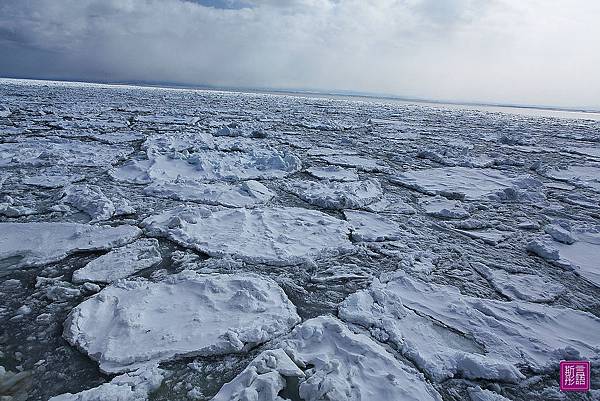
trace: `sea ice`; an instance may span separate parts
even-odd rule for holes
[[[212,211],[205,209],[195,209],[180,207],[146,219],[141,223],[150,236],[164,236],[186,247],[192,248],[216,257],[232,256],[254,263],[263,263],[279,265],[299,264],[322,254],[334,254],[352,249],[351,243],[348,239],[349,229],[348,223],[318,211],[292,207],[247,209],[243,208]]]
[[[133,372],[125,373],[115,377],[108,383],[103,384],[97,387],[74,394],[68,393],[63,394],[50,398],[49,401],[144,401],[148,400],[148,395],[159,388],[165,376],[165,372],[156,366],[146,366]]]
[[[562,284],[557,283],[552,280],[533,274],[521,274],[498,269],[493,269],[479,263],[473,265],[477,271],[488,280],[494,289],[512,300],[523,300],[533,302],[549,302],[554,300],[567,290]]]
[[[600,165],[595,164],[586,166],[578,165],[572,165],[565,168],[543,169],[538,172],[544,176],[562,181],[565,181],[573,185],[586,187],[600,193]]]
[[[476,387],[468,387],[468,393],[471,401],[510,401],[509,399],[501,395],[486,389],[482,389],[482,388],[478,386]]]
[[[350,167],[355,168],[362,171],[369,172],[385,172],[387,169],[387,167],[375,160],[366,158],[360,156],[352,155],[345,155],[335,154],[333,155],[324,156],[323,158],[327,163],[344,167]]]
[[[73,274],[73,282],[80,283],[88,281],[106,283],[111,283],[119,279],[127,277],[137,272],[154,266],[160,263],[162,259],[158,246],[158,241],[155,239],[142,239],[113,250],[108,253],[93,260],[81,269],[76,270]]]
[[[294,193],[307,202],[313,205],[319,206],[328,209],[359,209],[380,199],[383,194],[381,186],[377,180],[369,179],[370,180],[345,182],[331,181],[293,181],[286,187],[289,191]]]
[[[440,196],[436,196],[429,199],[423,199],[420,203],[427,214],[435,217],[455,219],[461,219],[469,217],[470,213],[465,208],[461,202],[457,200],[451,200]]]
[[[351,210],[345,210],[344,214],[351,227],[352,235],[353,240],[360,242],[389,241],[398,240],[402,238],[402,231],[399,229],[398,224],[391,220],[375,213]]]
[[[76,185],[68,185],[63,191],[62,201],[89,215],[93,222],[108,220],[115,214],[116,209],[114,203],[108,198],[104,194],[98,186],[81,184]]]
[[[348,169],[336,166],[328,166],[324,167],[311,167],[306,170],[309,174],[319,179],[325,180],[336,181],[358,181],[359,177],[355,169]]]
[[[460,333],[461,340],[479,344],[486,356],[476,364],[467,363],[468,372],[462,372],[463,376],[490,377],[505,381],[513,381],[521,375],[513,367],[527,366],[537,373],[553,370],[560,359],[587,359],[597,357],[600,353],[600,337],[596,336],[600,329],[600,319],[589,313],[563,307],[517,301],[506,302],[463,295],[453,286],[432,284],[410,278],[402,271],[390,276],[388,282],[380,285],[375,282],[373,295],[366,293],[353,296],[340,309],[340,317],[364,324],[383,332],[381,338],[390,338],[400,346],[409,339],[415,347],[411,359],[429,370],[433,376],[444,377],[465,361],[463,353],[455,354],[456,347],[448,347],[454,342],[449,335],[439,335],[439,351],[434,351],[431,330],[424,336],[420,330],[411,331],[403,318],[406,314],[405,309],[416,312],[420,317],[428,317],[455,333]],[[439,363],[440,354],[445,359],[445,363]]]
[[[78,252],[104,250],[125,245],[137,239],[141,234],[141,230],[134,226],[124,225],[114,227],[106,226],[99,226],[74,223],[33,222],[29,223],[0,223],[0,266],[15,268],[38,266],[55,262],[65,258],[69,255]]]
[[[527,250],[534,253],[543,258],[562,267],[568,267],[600,288],[600,266],[598,262],[600,259],[600,227],[595,226],[593,227],[583,227],[574,229],[566,233],[560,233],[560,238],[555,231],[551,231],[555,236],[546,234],[531,241],[527,246]],[[556,241],[557,238],[563,242]],[[555,225],[550,228],[556,228]]]
[[[420,170],[409,170],[392,178],[393,182],[429,195],[441,195],[447,198],[466,200],[489,200],[502,201],[533,200],[537,201],[542,199],[541,191],[542,185],[539,181],[527,176],[513,178],[493,169],[481,168],[448,167],[444,168],[435,168]]]
[[[265,203],[276,195],[258,181],[250,180],[237,184],[221,183],[217,182],[213,183],[183,182],[156,182],[143,189],[146,194],[160,197],[186,201],[192,201],[212,205],[219,205],[227,207],[250,207]]]
[[[363,334],[355,334],[336,318],[323,316],[306,321],[294,329],[292,333],[272,344],[274,349],[265,351],[252,361],[250,365],[229,383],[225,384],[212,401],[241,401],[245,400],[284,401],[279,393],[297,394],[297,398],[306,401],[331,400],[342,401],[376,400],[381,401],[441,401],[441,397],[420,373],[396,359],[381,346]]]
[[[152,282],[142,278],[119,280],[74,308],[69,315],[64,325],[64,338],[96,360],[103,372],[115,373],[133,370],[143,366],[184,356],[201,355],[215,355],[246,351],[250,348],[286,333],[300,321],[295,308],[283,291],[273,280],[250,274],[222,275],[203,275],[187,270],[157,282]]]

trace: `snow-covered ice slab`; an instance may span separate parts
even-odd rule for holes
[[[156,366],[147,366],[139,369],[133,372],[125,373],[114,378],[108,383],[103,384],[97,387],[74,394],[68,393],[63,394],[50,398],[49,401],[147,401],[150,393],[158,389],[164,378],[165,372]]]
[[[157,182],[150,185],[143,190],[146,194],[165,198],[202,203],[212,205],[218,205],[228,207],[250,207],[265,203],[271,199],[276,195],[271,191],[258,181],[250,180],[237,184],[221,183],[217,182],[213,183],[183,182]]]
[[[395,240],[401,239],[402,233],[397,224],[391,220],[375,213],[367,212],[363,211],[345,210],[344,214],[351,227],[353,240],[361,242],[369,242]]]
[[[222,275],[202,275],[192,271],[185,271],[158,282],[152,282],[141,278],[118,281],[73,309],[65,322],[64,338],[98,362],[101,370],[108,373],[115,373],[133,370],[143,366],[184,356],[201,355],[216,355],[246,351],[250,348],[286,333],[300,321],[295,308],[283,291],[273,280],[250,274]]]
[[[259,208],[250,210],[245,208],[211,211],[207,209],[194,209],[180,207],[146,219],[141,223],[150,236],[164,236],[183,246],[201,251],[216,257],[232,256],[253,263],[264,263],[278,265],[286,265],[299,264],[318,256],[326,254],[335,254],[353,249],[348,237],[350,231],[348,223],[318,211],[292,207],[278,208]]]
[[[306,170],[309,174],[315,177],[323,180],[338,181],[358,181],[359,177],[355,169],[348,169],[336,166],[328,166],[324,167],[311,167]]]
[[[523,300],[533,302],[549,302],[554,300],[567,290],[564,286],[552,280],[534,274],[510,273],[504,270],[491,268],[477,262],[474,267],[480,274],[488,280],[494,289],[512,300]]]
[[[133,148],[126,146],[107,145],[100,143],[85,142],[61,138],[46,137],[44,138],[26,138],[19,142],[13,142],[0,144],[0,166],[13,167],[32,167],[64,165],[90,167],[107,167],[124,158],[133,152]]]
[[[550,233],[537,238],[528,244],[527,249],[532,252],[545,259],[562,267],[571,269],[600,288],[600,226],[589,227],[575,229],[562,239],[560,235],[557,231],[550,231]]]
[[[82,181],[86,177],[84,175],[71,173],[64,168],[49,168],[42,171],[41,174],[26,177],[23,179],[23,183],[29,185],[45,188],[60,188],[75,182]]]
[[[89,215],[93,222],[108,220],[115,214],[116,208],[113,202],[107,198],[99,187],[94,185],[79,184],[67,186],[63,191],[62,201]]]
[[[341,155],[337,154],[333,155],[324,156],[323,158],[327,163],[344,167],[350,167],[355,168],[362,171],[369,172],[385,172],[388,167],[381,163],[376,160],[370,159],[364,157],[352,155]]]
[[[200,150],[192,154],[178,153],[168,156],[162,155],[152,156],[147,160],[129,162],[118,168],[111,171],[111,175],[115,180],[133,183],[149,183],[153,181],[173,181],[177,180],[196,181],[236,181],[254,179],[268,179],[281,178],[301,170],[301,161],[294,154],[267,149],[256,149],[251,152],[222,152],[214,150]]]
[[[393,182],[429,195],[441,195],[448,198],[470,200],[484,200],[488,199],[497,201],[514,200],[528,200],[537,201],[542,200],[543,196],[541,192],[542,184],[536,179],[529,177],[511,177],[493,169],[457,167],[446,167],[407,171],[392,178]]]
[[[429,199],[423,199],[420,203],[426,214],[436,217],[454,219],[463,219],[469,217],[470,213],[460,201],[447,199],[441,196],[436,196]]]
[[[123,225],[115,227],[105,226],[96,226],[74,223],[33,222],[31,223],[0,223],[0,266],[15,268],[38,266],[59,261],[76,252],[104,250],[125,245],[132,242],[140,236],[142,232],[136,227],[128,225]]]
[[[111,283],[119,279],[127,277],[137,272],[154,266],[160,263],[162,259],[158,246],[158,241],[155,239],[140,239],[140,240],[113,250],[108,253],[93,260],[81,269],[76,270],[73,274],[73,282],[80,283],[88,281],[106,283]]]
[[[591,314],[563,307],[516,301],[505,302],[462,295],[456,287],[423,282],[410,278],[403,272],[399,272],[383,285],[376,280],[371,288],[350,296],[340,307],[340,317],[347,321],[369,328],[375,337],[393,344],[406,356],[428,372],[436,381],[457,375],[472,378],[484,378],[503,381],[517,381],[523,377],[516,368],[526,366],[537,372],[553,370],[560,359],[587,359],[600,356],[600,319]]]
[[[573,165],[563,169],[547,169],[540,171],[541,174],[547,177],[570,183],[577,186],[581,186],[600,192],[600,165],[595,164],[593,165],[588,165],[584,166],[580,165]]]
[[[348,182],[328,181],[293,181],[286,187],[289,191],[294,193],[302,199],[310,204],[328,209],[358,209],[377,201],[380,200],[383,194],[380,183],[376,180],[370,178],[369,180]]]
[[[332,317],[324,316],[308,320],[294,329],[291,334],[273,345],[275,349],[265,351],[253,360],[248,367],[229,383],[225,384],[212,401],[241,401],[245,400],[282,401],[278,394],[282,391],[297,395],[304,401],[334,400],[421,401],[440,401],[441,397],[419,372],[399,361],[378,344],[365,335],[352,333],[342,322]],[[298,384],[293,384],[289,378],[296,378]]]

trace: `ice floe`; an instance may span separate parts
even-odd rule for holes
[[[510,272],[499,269],[494,269],[479,263],[475,263],[474,268],[489,281],[493,288],[505,296],[513,300],[523,300],[533,302],[549,302],[554,300],[566,291],[566,287],[550,279],[533,274],[529,274]]]
[[[250,262],[283,265],[298,264],[324,254],[335,254],[353,249],[348,237],[350,231],[348,223],[318,211],[292,207],[247,209],[243,208],[212,211],[207,209],[195,209],[180,207],[146,219],[141,223],[150,236],[164,236],[186,247],[192,248],[216,257],[231,256]]]
[[[420,204],[428,215],[442,218],[457,219],[463,219],[469,217],[470,213],[464,205],[459,200],[451,200],[438,195],[432,198],[421,200]]]
[[[115,214],[116,208],[113,202],[107,197],[104,194],[100,188],[93,185],[77,184],[67,186],[63,191],[62,201],[89,215],[93,222],[108,220]]]
[[[355,168],[362,171],[369,172],[383,172],[387,171],[387,166],[381,163],[376,160],[354,155],[345,155],[336,154],[332,155],[324,156],[323,158],[327,163],[344,167],[350,167]]]
[[[124,225],[114,227],[106,226],[94,226],[83,224],[71,223],[33,222],[31,223],[0,223],[0,266],[14,268],[38,266],[58,261],[76,252],[104,250],[122,246],[135,240],[141,235],[141,230],[134,226]]]
[[[571,269],[600,288],[600,266],[598,262],[600,259],[600,226],[574,228],[570,231],[559,225],[553,225],[545,230],[550,233],[537,238],[528,243],[527,250],[551,262],[564,268]]]
[[[353,240],[361,242],[368,242],[394,240],[398,240],[402,238],[402,232],[398,226],[398,224],[391,220],[375,213],[351,210],[345,210],[344,214],[351,227]]]
[[[447,167],[407,171],[392,178],[393,182],[429,195],[441,195],[448,198],[466,200],[524,201],[539,201],[543,199],[542,190],[543,186],[541,182],[529,176],[519,177],[512,177],[493,169],[457,167]]]
[[[328,209],[360,209],[378,200],[380,200],[383,194],[380,183],[376,180],[370,178],[369,180],[344,182],[332,181],[293,181],[288,184],[287,189],[312,205],[319,206]]]
[[[150,393],[158,389],[162,382],[165,376],[165,371],[155,366],[147,366],[132,372],[125,373],[115,377],[109,382],[101,385],[97,387],[74,394],[68,393],[63,394],[50,398],[49,401],[147,401]]]
[[[101,370],[108,373],[129,371],[151,364],[184,356],[199,355],[215,355],[246,351],[250,348],[286,333],[300,321],[295,308],[283,291],[274,281],[251,274],[221,275],[203,275],[187,270],[154,283],[142,278],[121,280],[109,286],[73,309],[65,322],[63,337],[98,362]]]
[[[250,180],[237,184],[221,183],[217,182],[213,183],[185,182],[157,182],[148,186],[143,190],[146,194],[160,197],[186,201],[192,201],[212,205],[219,205],[229,207],[250,207],[266,203],[276,195],[265,186],[259,182],[254,180]]]
[[[213,150],[200,150],[190,154],[180,153],[154,156],[147,160],[137,161],[131,161],[118,168],[111,170],[111,175],[115,180],[139,184],[155,181],[172,181],[176,180],[197,181],[212,181],[216,180],[235,181],[254,179],[266,179],[281,178],[300,170],[301,163],[298,157],[290,153],[266,149],[255,149],[250,152],[224,152]]]
[[[306,170],[309,174],[315,177],[323,180],[338,181],[358,181],[359,178],[358,175],[354,169],[348,169],[336,166],[327,166],[325,167],[311,167]]]
[[[113,282],[119,279],[127,277],[137,272],[154,266],[160,263],[162,259],[158,246],[158,241],[155,239],[142,239],[113,250],[93,260],[81,269],[76,270],[73,274],[73,281],[77,283],[82,283],[88,281],[94,282],[109,283]]]
[[[567,182],[574,185],[588,188],[598,192],[600,192],[600,165],[595,164],[593,165],[588,165],[584,166],[580,165],[572,165],[565,168],[542,168],[538,171],[543,175],[547,177]]]
[[[528,367],[537,372],[552,371],[560,359],[585,359],[598,357],[600,350],[600,339],[596,334],[600,329],[600,319],[588,313],[559,306],[554,306],[518,301],[505,302],[463,295],[453,286],[433,284],[410,278],[402,271],[388,278],[387,282],[381,283],[376,280],[370,289],[351,295],[340,307],[339,316],[345,320],[368,328],[376,338],[393,344],[408,358],[424,369],[437,381],[457,375],[469,378],[484,378],[502,381],[517,381],[524,377],[517,368]]]
[[[241,401],[246,400],[279,401],[285,399],[278,394],[296,394],[297,398],[305,401],[332,400],[366,400],[441,401],[441,396],[424,379],[420,373],[399,361],[367,336],[353,333],[342,322],[332,317],[324,316],[308,320],[294,329],[291,334],[273,344],[274,349],[263,352],[251,362],[249,366],[230,382],[224,385],[212,401]]]

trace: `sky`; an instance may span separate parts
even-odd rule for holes
[[[225,87],[270,88],[369,92],[427,99],[600,108],[600,0],[180,0],[0,0],[0,76],[115,82],[164,82]]]

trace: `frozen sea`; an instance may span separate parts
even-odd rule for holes
[[[600,119],[598,114],[549,110],[406,103],[382,99],[235,92],[0,79],[0,399],[5,400],[259,400],[264,401],[333,400],[392,401],[595,400],[600,398]],[[592,366],[591,393],[559,392],[559,360],[591,360]]]

